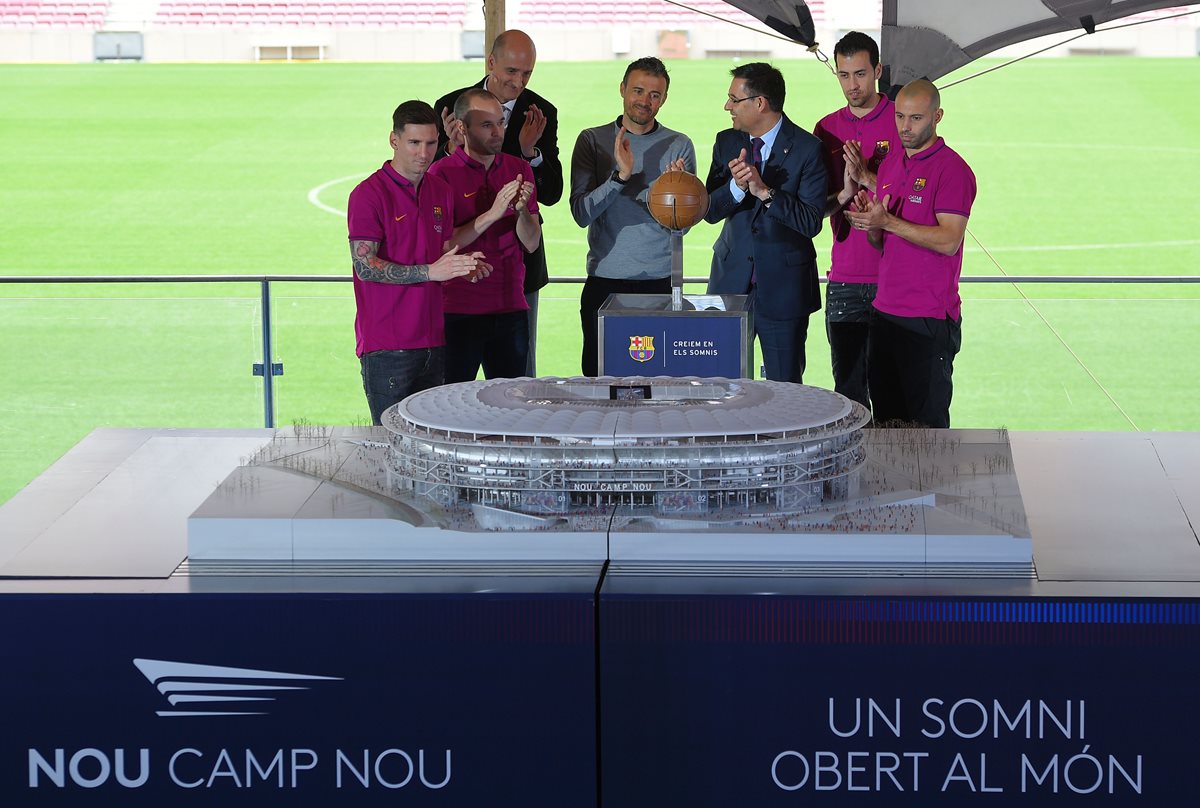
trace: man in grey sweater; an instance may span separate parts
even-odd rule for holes
[[[598,376],[597,311],[612,293],[669,294],[671,290],[670,231],[654,221],[646,205],[649,187],[663,173],[670,170],[696,171],[696,155],[690,138],[660,125],[655,117],[666,100],[670,81],[665,65],[655,57],[644,57],[629,64],[619,89],[623,100],[623,116],[608,124],[581,131],[571,158],[570,208],[577,225],[588,228],[587,279],[581,296],[580,313],[583,335],[582,374],[589,377]]]

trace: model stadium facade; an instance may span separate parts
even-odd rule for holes
[[[450,508],[477,505],[533,515],[571,514],[619,505],[654,514],[699,515],[726,512],[772,516],[806,512],[851,495],[865,457],[862,427],[870,418],[864,407],[834,392],[801,385],[763,381],[656,377],[616,378],[514,379],[469,382],[438,387],[415,394],[384,412],[383,423],[391,433],[390,471],[394,484]]]

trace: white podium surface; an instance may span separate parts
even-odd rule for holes
[[[280,526],[260,522],[263,544],[276,549],[263,557],[284,564],[330,558],[312,531],[330,510],[376,522],[375,531],[365,531],[348,550],[345,558],[430,563],[440,555],[428,547],[398,545],[388,524],[423,524],[418,512],[363,491],[273,469],[251,467],[230,475],[274,437],[272,430],[103,429],[95,431],[0,509],[0,591],[69,591],[73,580],[85,591],[141,591],[173,575],[188,558],[188,518],[193,514],[214,516],[221,497],[213,492],[241,489],[239,519],[289,511],[299,526],[286,541]],[[1011,450],[1032,544],[1037,583],[1097,583],[1104,592],[1118,591],[1105,584],[1200,583],[1200,433],[1017,433],[1011,433]],[[522,544],[516,531],[465,531],[456,538],[433,540],[455,545],[485,569],[533,559],[549,546],[551,559],[583,561],[607,549],[605,532],[537,533],[532,544]],[[332,433],[348,442],[380,439],[372,428],[336,428]],[[1200,593],[1200,588],[1124,587],[1118,590],[1150,594],[1174,592]],[[610,535],[645,547],[654,537],[635,530]],[[695,551],[682,535],[669,540]],[[455,534],[426,524],[419,530]],[[581,539],[569,548],[564,540]]]

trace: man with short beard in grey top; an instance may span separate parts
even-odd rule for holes
[[[612,293],[669,294],[671,290],[670,231],[654,221],[646,205],[650,185],[665,171],[680,170],[696,173],[695,147],[687,136],[658,124],[656,115],[666,100],[670,81],[665,65],[655,57],[644,57],[629,64],[620,86],[624,114],[613,122],[581,131],[572,154],[570,208],[576,223],[588,229],[587,279],[581,296],[580,313],[583,334],[582,375],[598,376],[597,311]]]

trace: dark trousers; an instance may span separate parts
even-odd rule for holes
[[[617,279],[589,276],[585,282],[580,301],[580,316],[583,339],[582,362],[582,376],[595,377],[599,375],[598,360],[598,311],[610,294],[671,294],[671,278],[637,280]]]
[[[765,376],[768,380],[801,383],[806,364],[806,339],[809,320],[808,314],[785,320],[770,319],[754,313],[754,330],[759,342]]]
[[[443,381],[444,367],[444,351],[440,346],[436,348],[370,352],[360,357],[361,374],[373,424],[380,425],[383,411],[414,393],[441,385]]]
[[[868,377],[868,335],[874,309],[871,305],[877,290],[877,284],[831,282],[827,283],[826,300],[826,329],[831,351],[831,362],[835,391],[870,408]]]
[[[949,409],[951,404],[953,361],[961,346],[961,320],[895,317],[877,312],[870,329],[868,345],[868,375],[875,424],[884,425],[894,422],[938,428],[950,427]]]
[[[446,345],[445,374],[446,384],[475,380],[482,365],[485,379],[522,377],[526,372],[529,341],[527,312],[523,310],[496,314],[445,314],[445,331]]]

